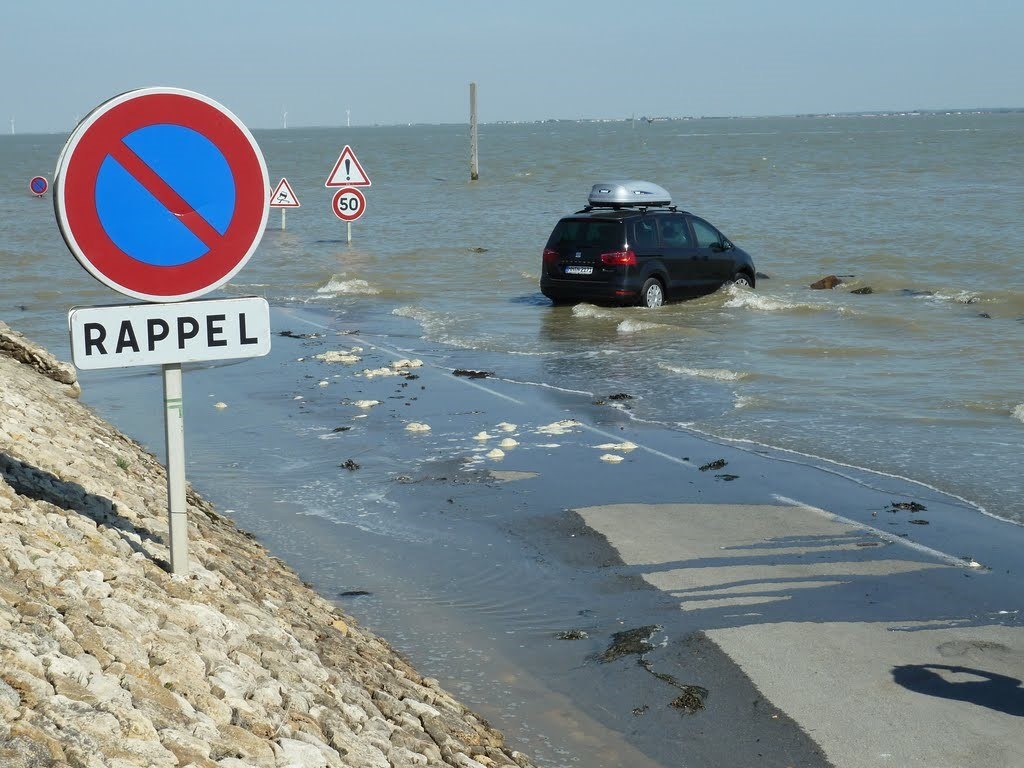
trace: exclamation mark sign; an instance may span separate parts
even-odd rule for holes
[[[346,175],[346,180],[349,181],[351,180],[350,170],[351,164],[351,160],[347,158],[345,159]]]

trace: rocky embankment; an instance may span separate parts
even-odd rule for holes
[[[382,640],[355,626],[352,620],[300,582],[295,573],[196,495],[189,493],[190,576],[178,578],[167,573],[165,476],[155,457],[80,405],[73,370],[0,323],[0,764],[6,768],[58,766],[327,767],[446,765],[463,767],[532,765],[526,757],[504,746],[503,736],[410,666]]]

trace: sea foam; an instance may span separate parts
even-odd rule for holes
[[[330,297],[342,295],[376,295],[380,293],[380,290],[370,285],[366,280],[358,279],[342,279],[344,277],[335,275],[325,285],[318,288],[316,293],[321,297]]]
[[[676,366],[663,363],[659,363],[658,367],[664,370],[682,375],[702,378],[706,378],[723,381],[734,381],[746,378],[749,374],[741,372],[732,371],[727,369],[699,368],[693,368],[682,366]]]

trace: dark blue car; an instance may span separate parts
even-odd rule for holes
[[[556,303],[583,301],[660,307],[666,300],[711,293],[726,283],[733,283],[754,288],[756,271],[751,257],[706,220],[675,207],[665,189],[646,182],[630,181],[594,185],[587,207],[558,221],[544,249],[540,286],[542,293]]]

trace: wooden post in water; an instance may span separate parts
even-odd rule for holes
[[[478,140],[476,86],[476,82],[470,82],[470,175],[471,181],[475,181],[479,179],[478,157]]]

